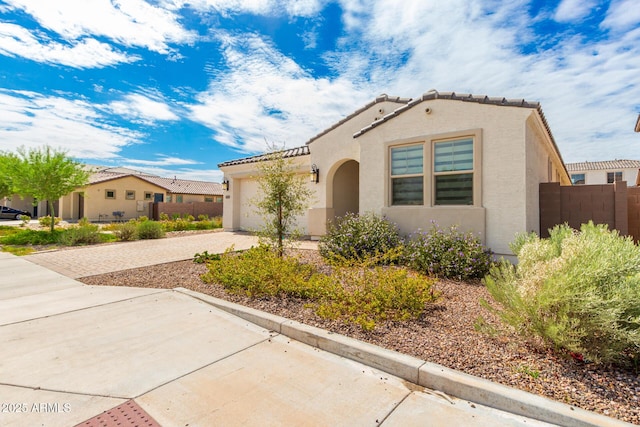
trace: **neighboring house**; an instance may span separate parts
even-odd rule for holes
[[[149,216],[149,202],[158,202],[187,203],[194,202],[209,202],[222,203],[222,187],[220,183],[167,178],[143,174],[139,172],[123,168],[116,168],[112,169],[100,168],[90,176],[89,185],[61,198],[58,203],[57,215],[66,220],[75,220],[85,217],[91,221],[110,221],[118,219],[128,219],[143,216]]]
[[[519,232],[539,231],[539,183],[555,182],[570,186],[570,179],[539,103],[471,95],[429,91],[416,100],[382,95],[313,138],[302,147],[284,151],[282,155],[291,158],[300,173],[309,174],[313,168],[318,169],[318,179],[307,183],[314,193],[314,200],[306,215],[299,218],[299,224],[313,239],[325,234],[327,222],[348,212],[372,212],[386,216],[406,234],[431,227],[433,221],[443,227],[457,225],[464,231],[473,231],[498,255],[511,255],[509,244]],[[261,224],[250,201],[257,194],[256,163],[266,159],[263,155],[220,163],[228,186],[223,207],[223,227],[228,230],[254,229]]]
[[[617,181],[626,181],[628,185],[638,185],[638,181],[640,168],[640,161],[636,160],[611,160],[607,161],[584,162],[574,163],[567,163],[566,166],[571,178],[572,184],[577,185],[588,185],[613,183]]]

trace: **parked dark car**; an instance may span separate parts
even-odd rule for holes
[[[20,219],[23,217],[31,217],[31,214],[29,212],[8,207],[3,206],[1,207],[0,208],[0,219]]]

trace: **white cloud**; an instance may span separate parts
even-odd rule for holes
[[[130,159],[126,160],[129,164],[133,165],[137,165],[150,167],[165,166],[174,166],[191,165],[200,164],[202,163],[195,160],[185,159],[158,154],[158,160],[138,160]]]
[[[130,159],[119,159],[116,166],[127,167],[146,173],[170,178],[175,176],[179,179],[183,179],[214,182],[222,182],[223,174],[219,169],[211,169],[175,168],[165,168],[154,166],[147,166],[141,165],[140,160]]]
[[[554,15],[554,19],[559,22],[569,22],[578,21],[588,16],[598,4],[598,0],[563,0],[558,6]]]
[[[195,9],[203,11],[207,11],[214,10],[223,15],[231,15],[241,13],[248,13],[257,15],[270,16],[285,14],[294,17],[307,17],[312,16],[320,12],[325,2],[322,0],[192,0],[188,1],[182,0],[177,1],[168,1],[164,3],[173,3],[173,7],[180,7],[186,5]]]
[[[616,0],[612,1],[607,13],[606,17],[602,24],[603,27],[617,31],[626,31],[640,24],[640,9],[636,0]]]
[[[431,88],[440,90],[541,101],[565,161],[600,160],[604,157],[640,158],[640,143],[633,131],[640,95],[640,29],[636,28],[612,39],[589,40],[584,34],[557,40],[557,44],[546,50],[523,52],[523,44],[535,41],[525,2],[448,1],[441,2],[406,1],[401,3],[385,0],[372,3],[368,12],[359,1],[346,1],[352,31],[343,38],[344,51],[332,53],[332,61],[342,77],[354,82],[365,79],[370,85],[361,84],[362,89],[378,88],[375,93],[384,92],[395,95],[414,97]],[[621,2],[612,5],[609,18],[625,5]]]
[[[53,41],[43,36],[37,37],[27,30],[17,25],[6,23],[0,23],[0,53],[10,56],[20,56],[38,62],[60,64],[76,68],[105,67],[120,63],[134,62],[141,58],[114,51],[111,46],[89,38],[66,44]]]
[[[115,158],[123,147],[139,142],[142,135],[127,129],[102,123],[102,118],[91,104],[83,100],[73,100],[57,97],[49,97],[31,92],[0,90],[0,140],[11,142],[2,148],[13,152],[17,147],[35,148],[47,145],[67,151],[72,157],[91,159],[104,159]]]
[[[113,113],[121,115],[135,121],[147,124],[151,124],[157,121],[174,121],[180,119],[163,100],[152,99],[142,94],[130,94],[125,96],[123,100],[111,102],[106,108]]]
[[[88,37],[106,37],[123,46],[142,47],[165,55],[172,51],[168,44],[175,43],[189,43],[195,40],[196,34],[183,28],[178,21],[178,16],[169,10],[153,6],[142,0],[94,0],[90,1],[80,0],[6,0],[7,5],[23,10],[33,16],[42,27],[55,32],[68,41],[76,41]]]
[[[198,95],[198,103],[191,106],[192,118],[216,131],[215,140],[245,152],[263,152],[266,147],[266,141],[291,147],[301,145],[312,136],[350,112],[356,106],[372,97],[370,93],[364,94],[346,79],[315,79],[304,71],[294,62],[277,51],[257,35],[245,34],[237,38],[223,35],[225,47],[224,54],[230,70],[220,79],[212,82],[208,90]]]

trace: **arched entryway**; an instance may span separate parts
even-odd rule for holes
[[[332,192],[333,194],[332,201],[335,217],[343,216],[349,212],[355,213],[359,213],[359,163],[354,160],[349,160],[339,166],[334,175]]]

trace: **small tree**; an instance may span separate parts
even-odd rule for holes
[[[284,157],[284,151],[271,146],[265,160],[258,163],[257,168],[261,174],[256,178],[260,189],[260,194],[250,201],[264,220],[264,224],[258,234],[268,240],[270,245],[276,248],[277,254],[281,257],[284,251],[284,240],[286,236],[295,237],[300,233],[295,229],[296,223],[296,216],[303,214],[308,207],[312,194],[305,181],[306,175],[301,175],[296,172],[292,161]]]
[[[5,159],[3,163],[7,166],[7,173],[11,180],[14,191],[22,197],[27,196],[32,196],[37,200],[47,200],[52,218],[55,218],[54,201],[78,188],[87,185],[89,177],[89,172],[83,169],[82,165],[68,157],[64,151],[57,151],[48,146],[42,148],[26,150],[22,146],[18,150],[18,154],[2,154]],[[55,221],[51,220],[50,228],[53,233]]]

